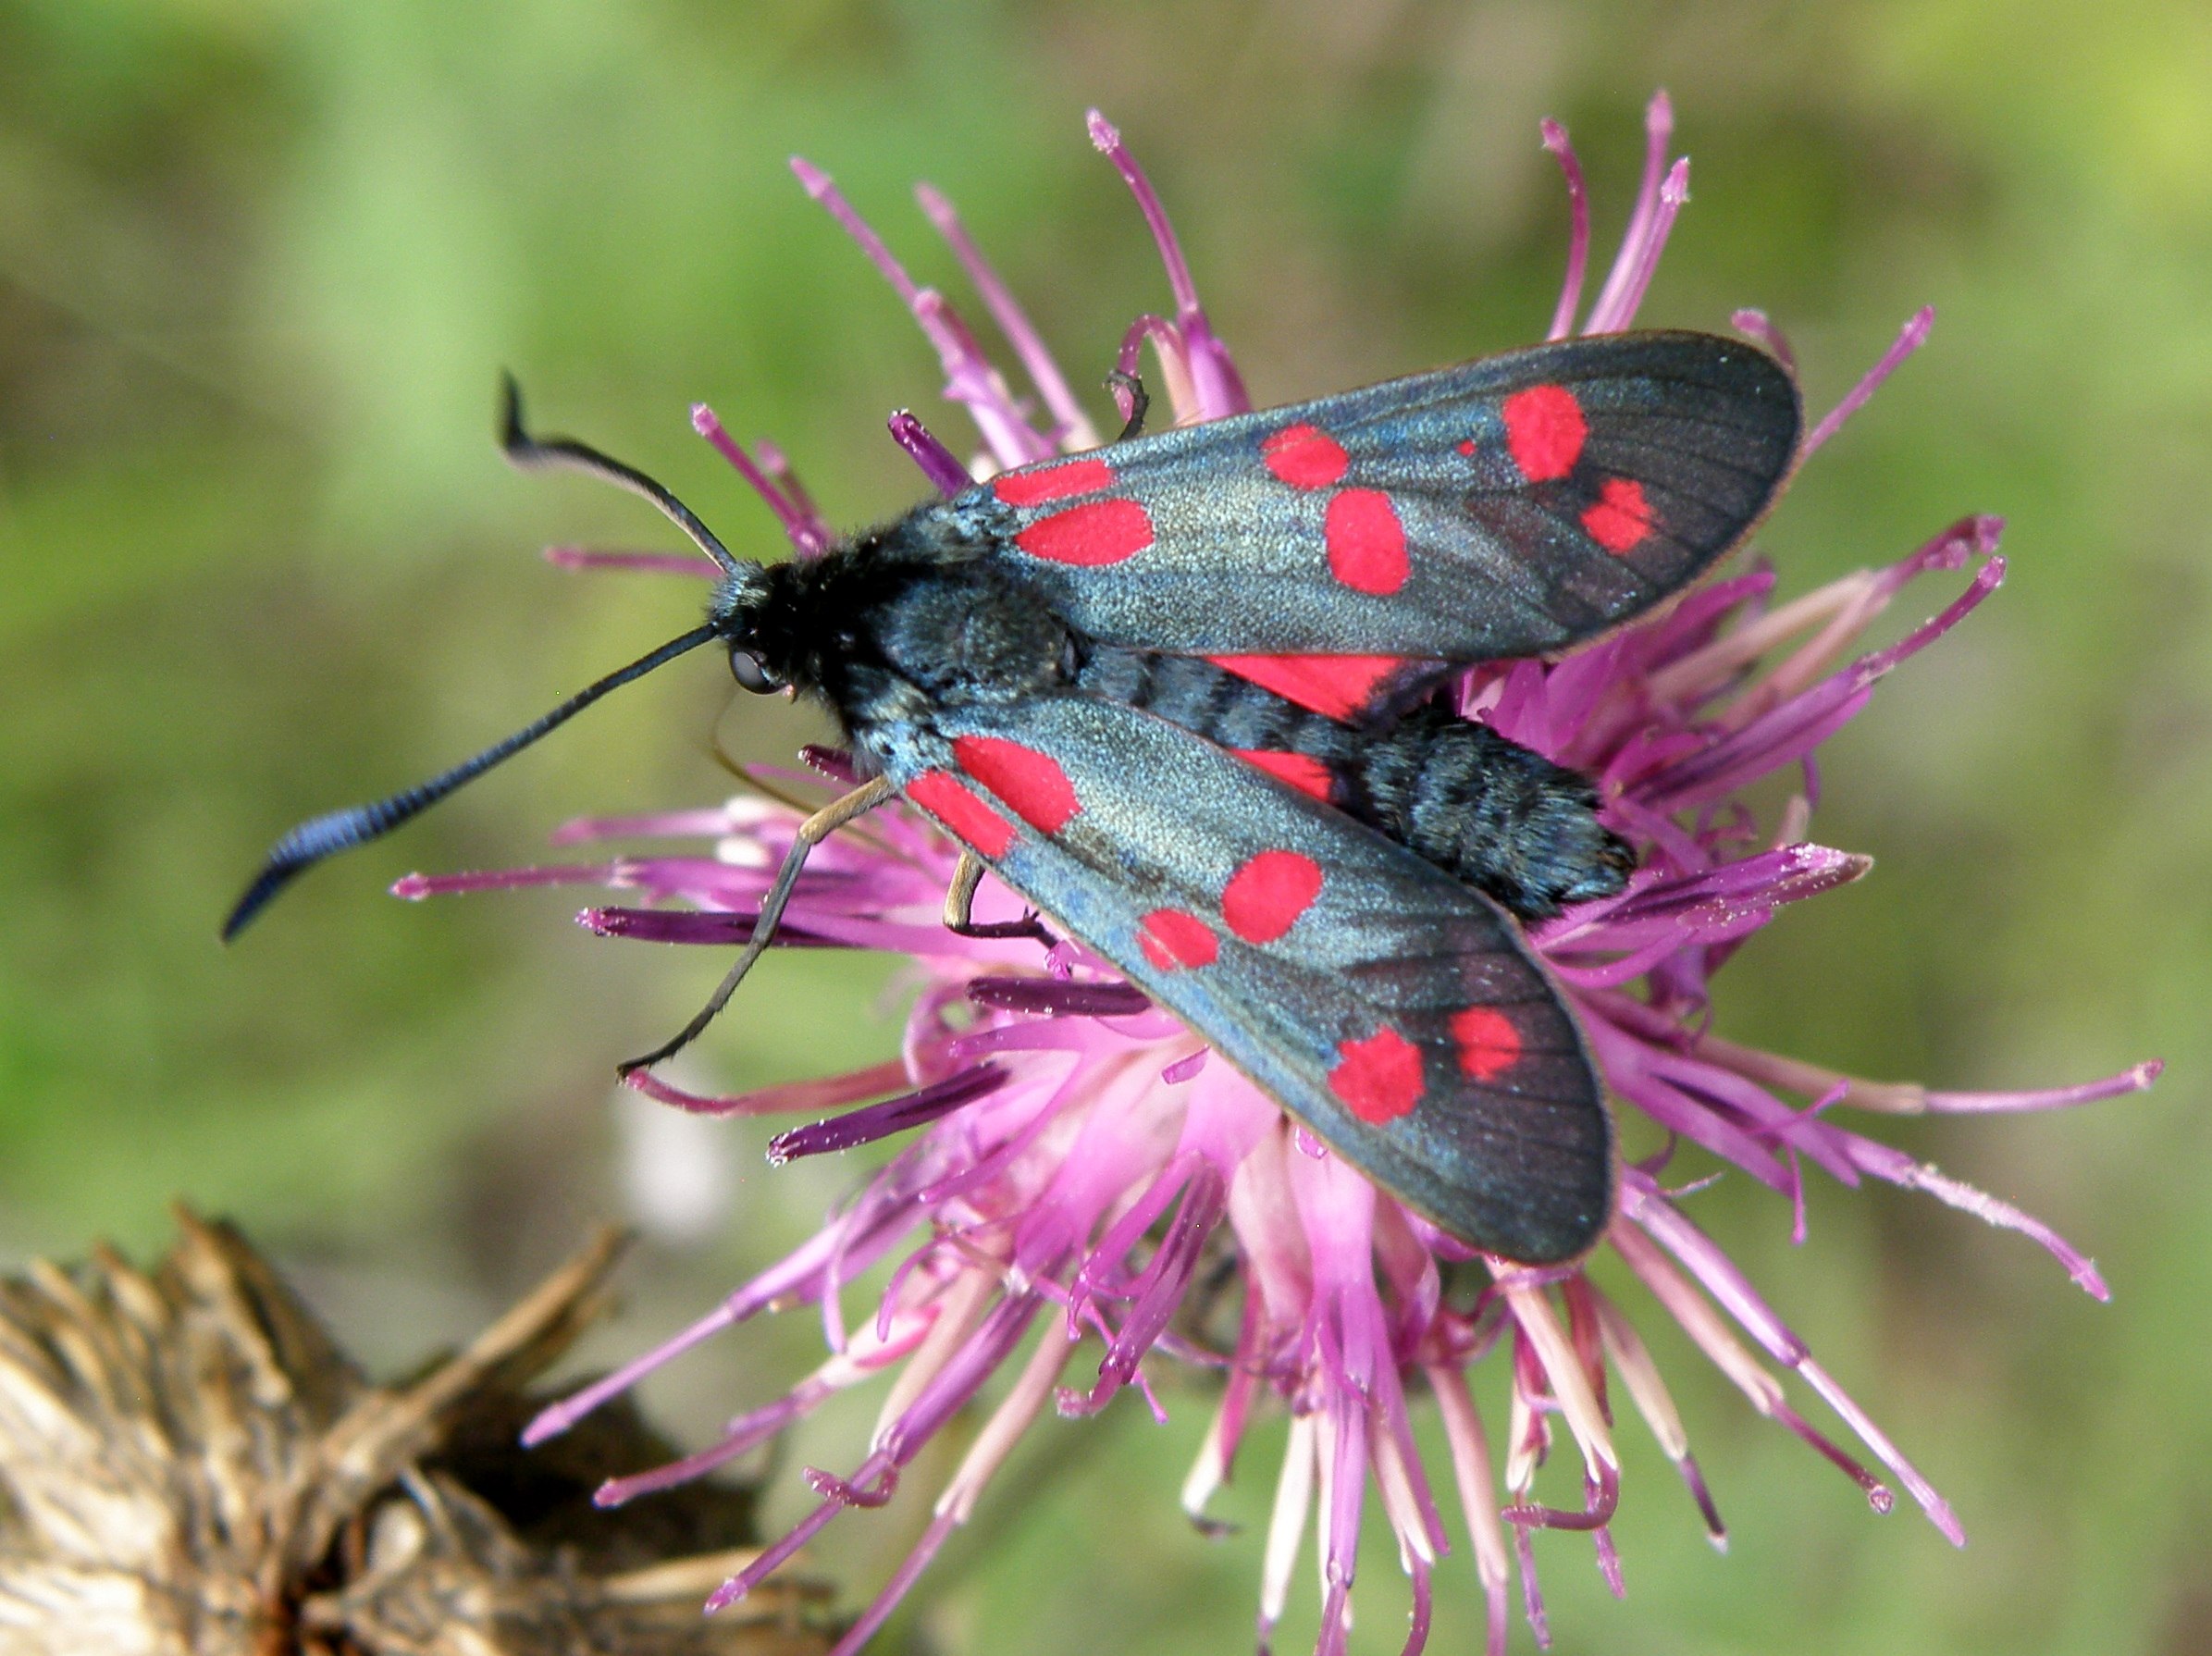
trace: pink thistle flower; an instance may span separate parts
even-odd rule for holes
[[[1181,1500],[1199,1523],[1268,1399],[1292,1417],[1260,1573],[1258,1636],[1266,1647],[1310,1526],[1322,1570],[1321,1653],[1346,1648],[1358,1537],[1371,1492],[1397,1541],[1412,1600],[1409,1652],[1426,1642],[1435,1565],[1450,1549],[1440,1490],[1448,1478],[1489,1605],[1489,1650],[1505,1648],[1515,1567],[1525,1617],[1547,1643],[1534,1532],[1582,1531],[1616,1594],[1622,1576],[1607,1527],[1620,1493],[1613,1398],[1623,1391],[1679,1471],[1713,1544],[1726,1533],[1663,1381],[1626,1312],[1575,1266],[1536,1271],[1473,1254],[1330,1155],[1184,1029],[1077,944],[958,937],[938,921],[957,850],[917,813],[889,809],[822,846],[801,876],[777,941],[786,946],[886,949],[912,957],[918,985],[897,1063],[732,1097],[698,1097],[641,1072],[630,1083],[677,1108],[723,1116],[815,1115],[771,1142],[772,1162],[912,1136],[815,1236],[675,1337],[538,1416],[527,1440],[542,1441],[710,1336],[769,1310],[810,1304],[822,1318],[827,1356],[812,1373],[686,1459],[608,1482],[607,1507],[694,1478],[768,1440],[842,1390],[886,1381],[875,1433],[846,1468],[807,1473],[819,1503],[790,1533],[712,1595],[710,1609],[741,1599],[839,1515],[888,1502],[918,1451],[1004,1370],[1012,1373],[915,1549],[836,1647],[842,1656],[867,1642],[976,1502],[1043,1409],[1093,1415],[1130,1389],[1164,1419],[1152,1372],[1164,1360],[1218,1369],[1222,1394]],[[1865,707],[1877,681],[1960,623],[2001,581],[1997,520],[1965,518],[1900,560],[1775,604],[1773,571],[1760,563],[1562,661],[1485,664],[1458,686],[1461,711],[1600,782],[1607,823],[1643,853],[1628,888],[1537,926],[1531,935],[1575,1006],[1616,1105],[1783,1196],[1801,1241],[1808,1168],[1852,1187],[1870,1178],[1917,1190],[2033,1238],[2093,1296],[2107,1292],[2091,1261],[2038,1221],[1839,1121],[1839,1115],[2048,1109],[2143,1089],[2158,1064],[2044,1093],[1949,1094],[1855,1078],[1709,1033],[1712,977],[1781,908],[1860,878],[1871,860],[1808,840],[1820,746]],[[1949,1506],[1690,1215],[1704,1181],[1669,1188],[1665,1154],[1626,1168],[1605,1246],[1750,1403],[1854,1479],[1879,1513],[1900,1484],[1946,1538],[1964,1539]],[[942,294],[916,284],[822,172],[795,160],[800,182],[861,245],[921,325],[985,447],[968,466],[903,410],[891,431],[939,488],[1099,440],[1028,319],[941,194],[922,186],[921,204],[969,275],[1036,397],[1017,393]],[[571,823],[561,845],[636,836],[709,840],[708,850],[400,883],[407,896],[529,884],[600,884],[637,900],[583,911],[582,924],[611,936],[724,945],[743,941],[803,812],[751,796],[718,809]],[[1128,181],[1167,266],[1173,314],[1142,315],[1124,337],[1118,365],[1133,372],[1146,346],[1178,422],[1226,416],[1250,406],[1155,194],[1113,128],[1094,113],[1090,135]],[[1578,328],[1589,226],[1581,168],[1562,128],[1542,129],[1566,176],[1574,231],[1551,338],[1630,326],[1687,191],[1687,161],[1665,165],[1672,117],[1663,93],[1650,105],[1648,165],[1623,245]],[[702,406],[694,421],[765,499],[801,557],[833,534],[771,445],[748,453]],[[1853,655],[1866,627],[1909,586],[1956,571],[1965,587],[1896,644]],[[1205,1267],[1232,1257],[1242,1293],[1235,1338],[1213,1350],[1190,1328]],[[1817,449],[1926,335],[1926,311],[1804,445]],[[1508,1369],[1511,1403],[1496,1450],[1466,1382],[1484,1359]],[[559,550],[566,564],[712,574],[695,558]],[[1447,1464],[1425,1465],[1408,1420],[1425,1390],[1442,1419]],[[904,1251],[871,1314],[848,1323],[846,1285]],[[1827,1437],[1789,1402],[1792,1376],[1840,1416],[1859,1450]],[[1795,773],[1797,788],[1764,820],[1743,794],[1771,775]],[[1554,1449],[1577,1465],[1563,1505],[1538,1487]],[[1739,312],[1736,326],[1786,358],[1787,344],[1761,315]],[[1019,900],[987,884],[977,917],[1015,919]],[[812,753],[818,770],[849,782],[843,755]]]

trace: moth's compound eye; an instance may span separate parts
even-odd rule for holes
[[[742,649],[732,649],[729,660],[733,676],[740,686],[751,693],[766,693],[780,687],[757,655]]]

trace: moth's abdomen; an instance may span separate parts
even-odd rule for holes
[[[1488,895],[1524,920],[1547,919],[1565,904],[1616,894],[1636,864],[1633,850],[1599,822],[1597,793],[1588,779],[1485,727],[1430,706],[1416,707],[1385,730],[1360,730],[1296,705],[1205,659],[1094,646],[1080,671],[1081,690],[1150,712],[1232,752],[1287,784],[1336,807]]]
[[[1598,822],[1598,793],[1588,779],[1483,726],[1428,705],[1412,711],[1391,728],[1365,737],[1353,751],[1353,766],[1339,778],[1342,809],[1489,895],[1525,920],[1549,918],[1563,905],[1617,894],[1637,864],[1634,850]]]
[[[1302,708],[1200,656],[1168,655],[1108,646],[1092,646],[1082,663],[1077,682],[1084,692],[1148,711],[1231,751],[1302,752],[1332,768],[1349,751],[1351,733],[1342,725]]]

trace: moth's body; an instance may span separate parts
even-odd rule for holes
[[[1057,695],[1090,696],[1141,710],[1230,751],[1293,756],[1311,761],[1329,804],[1489,896],[1525,920],[1547,918],[1565,904],[1617,893],[1635,864],[1632,850],[1598,822],[1598,794],[1587,779],[1484,727],[1427,702],[1359,726],[1301,707],[1201,656],[1168,654],[1088,637],[1067,624],[1044,592],[987,553],[1007,537],[1005,518],[981,488],[914,513],[813,558],[725,581],[711,614],[743,618],[739,647],[759,658],[772,678],[819,698],[838,719],[849,742],[879,768],[903,760],[920,770],[952,765],[950,741],[935,728],[938,711]]]
[[[873,775],[803,825],[720,990],[653,1063],[702,1032],[772,936],[812,844],[898,793],[964,848],[947,908],[957,921],[988,866],[1407,1207],[1479,1251],[1529,1264],[1568,1260],[1593,1245],[1612,1216],[1616,1169],[1603,1084],[1565,997],[1514,922],[1623,889],[1634,858],[1600,823],[1592,785],[1434,700],[1468,664],[1564,651],[1667,600],[1742,538],[1765,509],[1795,456],[1800,409],[1786,369],[1752,347],[1703,335],[1655,333],[1565,340],[1289,407],[1251,412],[1020,466],[806,560],[769,567],[739,559],[651,478],[577,442],[528,437],[511,387],[505,446],[517,463],[583,469],[653,500],[724,572],[705,624],[591,686],[516,735],[415,789],[304,822],[279,840],[225,924],[230,936],[305,867],[389,830],[620,686],[697,647],[720,642],[746,688],[803,690],[832,709]]]

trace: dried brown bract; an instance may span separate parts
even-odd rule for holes
[[[581,1523],[600,1471],[663,1450],[634,1415],[532,1454],[514,1445],[533,1405],[524,1390],[607,1305],[604,1283],[622,1241],[604,1230],[465,1349],[398,1388],[372,1386],[237,1230],[179,1213],[180,1241],[149,1275],[104,1248],[73,1270],[39,1261],[0,1285],[0,1656],[818,1656],[827,1592],[785,1581],[711,1620],[699,1615],[703,1596],[751,1559],[749,1495],[725,1487],[659,1506],[649,1532],[610,1516]]]

